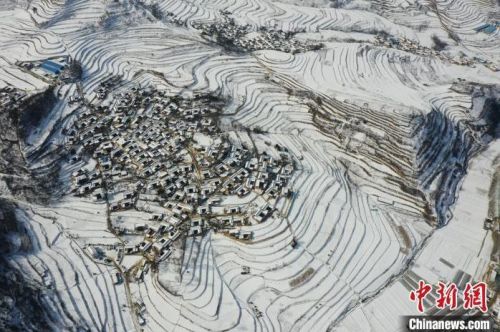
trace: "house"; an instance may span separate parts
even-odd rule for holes
[[[88,253],[92,258],[97,259],[102,259],[104,255],[104,252],[98,247],[94,247],[96,246],[89,245],[86,249]]]
[[[163,219],[165,216],[165,214],[161,213],[156,213],[151,216],[151,220],[155,221],[159,221],[163,220]]]
[[[283,167],[283,174],[287,175],[291,175],[294,169],[293,165],[292,164],[288,164]]]
[[[188,236],[197,236],[202,234],[202,231],[201,226],[198,225],[198,226],[191,227],[188,233]]]
[[[175,227],[179,225],[181,222],[181,220],[173,216],[171,217],[170,217],[168,221],[171,225]]]
[[[491,229],[493,224],[493,220],[490,218],[486,218],[484,222],[483,229],[488,230],[490,230]]]
[[[206,197],[215,191],[215,190],[214,186],[208,185],[203,185],[200,190],[202,195],[202,196]]]
[[[194,209],[192,205],[184,203],[178,203],[177,206],[181,211],[182,212],[184,212],[190,214],[194,211]]]
[[[249,231],[240,231],[238,235],[238,238],[241,240],[251,240],[253,237],[253,232]]]
[[[252,158],[245,164],[245,168],[246,168],[253,171],[253,170],[257,170],[258,164],[258,159],[256,158]]]
[[[184,191],[176,191],[173,196],[173,199],[177,201],[181,201],[185,198],[186,194],[185,195]]]
[[[230,227],[234,226],[233,221],[233,216],[221,216],[223,217],[218,217],[218,219],[223,225],[232,226]]]
[[[184,192],[187,194],[191,194],[199,192],[198,191],[197,187],[194,185],[189,185],[191,186],[187,186],[184,188]]]
[[[267,203],[265,206],[264,206],[255,213],[254,218],[259,222],[263,222],[272,214],[273,210]]]
[[[156,262],[160,262],[168,258],[172,253],[172,249],[168,249],[170,248],[166,249],[162,249],[164,250],[160,251],[160,254],[157,259]]]
[[[172,240],[170,241],[174,241],[177,240],[180,236],[181,234],[179,230],[171,230],[170,232],[169,230],[168,237]]]
[[[197,210],[198,214],[203,215],[205,215],[211,213],[211,209],[210,205],[206,204],[198,207]]]
[[[89,192],[91,188],[90,184],[87,184],[83,186],[78,189],[78,193],[81,195],[83,195],[88,192]]]
[[[250,191],[247,186],[246,188],[244,185],[242,185],[235,189],[236,194],[240,197],[243,197],[250,193]]]
[[[106,192],[101,188],[97,189],[99,190],[94,191],[93,196],[94,200],[98,201],[99,200],[105,199],[106,195]]]
[[[167,238],[162,238],[153,243],[153,249],[157,251],[157,252],[161,252],[163,248],[164,248],[171,244],[172,240]]]
[[[147,230],[145,234],[145,236],[149,238],[153,238],[157,233],[158,229],[156,227],[152,226],[150,226]]]
[[[120,202],[120,207],[124,209],[127,209],[133,207],[134,203],[132,199],[127,199]]]
[[[88,180],[88,178],[86,174],[82,174],[80,175],[79,175],[75,177],[74,176],[74,181],[77,185],[81,185],[87,182]]]
[[[125,254],[130,255],[138,252],[138,246],[128,245],[127,244],[124,248],[124,250]]]
[[[265,192],[269,196],[274,198],[275,197],[280,193],[279,188],[275,185],[274,180],[269,187]]]
[[[116,285],[118,285],[124,282],[122,281],[124,280],[122,274],[120,272],[116,272],[115,274],[114,283]]]
[[[225,207],[224,210],[225,213],[234,214],[240,213],[241,212],[241,208],[238,206],[233,206],[231,207]]]
[[[147,224],[146,224],[140,223],[142,224],[135,224],[134,226],[134,230],[137,232],[144,232],[146,229],[147,228]]]
[[[233,217],[232,224],[234,226],[239,226],[243,225],[243,221],[245,220],[240,217]]]
[[[143,241],[139,243],[139,250],[144,252],[151,248],[151,247],[153,243],[150,241]]]

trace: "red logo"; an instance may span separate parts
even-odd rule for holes
[[[456,284],[452,283],[448,286],[441,282],[439,282],[437,291],[438,297],[436,301],[436,308],[443,309],[448,306],[451,310],[455,310],[457,307],[457,298],[458,290]]]
[[[488,311],[487,302],[487,285],[483,282],[479,282],[475,284],[467,283],[462,295],[463,302],[462,307],[467,310],[474,309],[478,309],[485,313]],[[455,283],[451,283],[447,285],[443,282],[439,282],[436,292],[437,294],[437,298],[434,306],[440,309],[448,308],[451,310],[455,310],[458,305],[458,295],[459,291]],[[432,290],[432,285],[426,283],[422,280],[420,280],[417,289],[411,291],[409,296],[411,301],[417,302],[417,308],[420,313],[425,312],[424,303],[426,297]]]
[[[472,283],[467,283],[463,293],[464,297],[464,301],[463,308],[466,309],[472,309],[476,308],[480,310],[484,313],[486,313],[488,309],[486,300],[487,296],[487,286],[484,282],[480,282],[472,286]]]
[[[430,293],[432,289],[431,285],[425,283],[424,281],[420,280],[418,289],[416,290],[411,291],[410,295],[410,299],[413,301],[418,301],[418,303],[417,307],[419,312],[424,312],[424,307],[423,302],[426,296]]]

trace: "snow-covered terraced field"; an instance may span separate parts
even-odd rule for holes
[[[399,316],[417,313],[407,294],[422,279],[432,283],[451,280],[463,272],[476,281],[488,281],[493,243],[491,232],[483,229],[488,198],[485,193],[493,176],[488,167],[500,153],[495,137],[488,128],[496,125],[482,108],[500,95],[500,75],[493,65],[500,66],[500,26],[491,34],[474,31],[479,25],[492,22],[500,16],[499,3],[485,0],[401,1],[347,1],[336,9],[319,0],[308,6],[307,1],[232,0],[167,0],[142,2],[131,0],[36,0],[26,6],[0,11],[0,89],[9,86],[33,95],[53,85],[57,100],[20,144],[29,170],[53,182],[53,198],[47,202],[23,200],[0,187],[0,196],[16,201],[18,219],[28,226],[34,252],[9,256],[12,265],[43,288],[50,325],[54,330],[125,331],[327,331],[401,331]],[[170,257],[145,269],[142,279],[131,276],[142,263],[117,259],[105,264],[89,254],[89,246],[126,246],[133,243],[135,234],[120,234],[111,229],[114,223],[129,226],[152,222],[142,209],[110,214],[109,203],[71,194],[71,174],[83,166],[96,165],[91,156],[73,163],[62,153],[66,132],[94,102],[109,100],[99,96],[99,87],[112,78],[118,78],[117,96],[121,87],[154,87],[170,96],[208,93],[227,102],[217,124],[235,144],[245,143],[261,153],[279,144],[293,156],[295,169],[290,179],[291,199],[277,200],[272,218],[240,227],[254,235],[250,241],[241,241],[211,228],[201,236],[183,237]],[[199,26],[216,24],[227,17],[255,32],[281,29],[300,39],[323,43],[321,50],[287,53],[269,47],[258,51],[229,51],[223,40],[204,35]],[[32,69],[44,61],[67,56],[81,65],[82,72],[77,81],[65,81]],[[376,35],[407,39],[432,49],[435,35],[447,45],[426,56],[404,46],[398,49],[374,42]],[[449,61],[463,55],[474,61],[469,65]],[[124,282],[116,281],[116,273],[126,276]]]
[[[92,223],[91,219],[86,213],[76,214],[78,208],[72,207],[70,211],[58,211],[54,209],[47,211],[29,208],[26,212],[20,212],[18,218],[29,225],[30,236],[34,250],[32,254],[12,257],[13,263],[24,273],[34,276],[34,279],[47,287],[48,293],[46,305],[50,308],[53,327],[57,330],[74,330],[81,329],[119,331],[130,330],[133,326],[123,289],[116,287],[113,283],[114,269],[94,263],[86,255],[77,241],[72,240],[75,236],[79,237],[73,225],[67,225],[73,230],[67,233],[64,226],[59,221],[75,222],[75,224]],[[104,237],[104,234],[99,234],[99,227],[94,228],[90,225],[91,237]]]

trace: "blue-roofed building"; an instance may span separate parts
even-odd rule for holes
[[[497,28],[493,25],[489,25],[489,26],[483,29],[482,31],[486,33],[491,34],[495,32]]]
[[[484,24],[483,24],[476,28],[475,29],[476,32],[479,32],[488,27],[489,25],[490,24],[486,23]]]
[[[491,34],[495,32],[497,28],[497,25],[495,24],[490,24],[486,23],[476,28],[475,29],[476,32],[483,32],[489,34]]]
[[[55,62],[50,60],[47,60],[43,62],[40,67],[45,71],[51,74],[55,75],[59,75],[62,70],[64,69],[64,65]]]

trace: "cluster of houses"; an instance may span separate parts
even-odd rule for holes
[[[289,53],[297,53],[320,49],[324,46],[317,43],[304,42],[294,38],[294,33],[262,27],[257,31],[252,31],[248,25],[244,26],[236,24],[234,19],[225,16],[216,23],[210,24],[193,24],[194,27],[201,30],[204,36],[213,40],[219,44],[233,51],[237,51],[276,50]]]
[[[448,62],[459,65],[472,66],[477,63],[482,64],[494,72],[500,70],[492,63],[486,60],[475,57],[471,58],[466,56],[456,57],[451,57],[443,52],[426,47],[421,45],[417,42],[404,37],[401,38],[390,36],[384,34],[375,35],[375,45],[393,48],[423,56],[433,56]]]
[[[113,76],[106,80],[100,82],[98,88],[94,91],[98,99],[101,100],[105,99],[114,86],[118,85],[121,81],[121,77],[117,75],[118,76]]]
[[[248,301],[249,305],[256,318],[261,318],[263,315],[263,313],[259,310],[257,306],[253,301]]]
[[[134,232],[144,234],[143,240],[139,243],[125,247],[125,254],[140,254],[152,261],[159,262],[169,257],[172,252],[172,244],[183,235],[198,236],[210,229],[221,231],[239,241],[252,240],[252,232],[243,230],[241,226],[263,222],[275,213],[273,202],[290,197],[289,180],[294,170],[293,162],[286,148],[276,145],[274,158],[266,152],[258,153],[241,144],[233,144],[217,125],[217,119],[222,103],[208,96],[195,96],[191,98],[172,97],[152,89],[135,88],[111,95],[109,86],[105,84],[97,87],[95,92],[99,97],[94,104],[84,105],[71,126],[65,129],[66,139],[65,144],[72,162],[84,165],[72,173],[72,189],[75,194],[106,202],[111,213],[132,209],[140,210],[137,202],[144,200],[154,202],[159,208],[153,211],[148,211],[150,222],[135,227]],[[248,203],[241,203],[260,196],[259,205],[250,208]]]
[[[15,108],[18,103],[26,97],[26,93],[11,86],[6,86],[2,88],[0,88],[0,108],[1,106],[3,110],[8,109]]]

